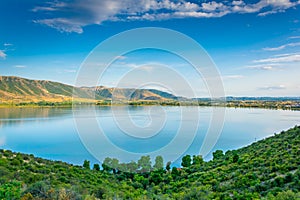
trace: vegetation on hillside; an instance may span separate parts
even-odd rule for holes
[[[101,168],[99,163],[91,167],[89,161],[84,161],[83,166],[76,166],[58,161],[51,161],[20,153],[14,153],[8,150],[0,150],[0,199],[58,199],[62,200],[73,199],[277,199],[287,199],[291,200],[300,198],[300,127],[295,127],[241,149],[224,152],[220,150],[214,151],[212,161],[204,162],[201,156],[193,156],[187,155],[182,158],[182,168],[173,167],[169,161],[165,166],[162,156],[158,156],[152,164],[149,156],[143,156],[137,162],[121,163],[115,158],[105,158]]]

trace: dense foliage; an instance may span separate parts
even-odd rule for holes
[[[296,127],[240,149],[226,152],[219,150],[213,153],[213,159],[208,162],[203,161],[202,157],[186,155],[182,160],[182,168],[172,167],[169,162],[164,166],[163,158],[159,155],[153,162],[149,156],[142,156],[137,162],[121,163],[115,158],[106,158],[101,165],[97,164],[91,166],[88,160],[84,161],[83,166],[76,166],[58,161],[51,161],[5,150],[0,150],[0,199],[59,199],[63,200],[72,199],[292,199],[300,199],[300,127]]]

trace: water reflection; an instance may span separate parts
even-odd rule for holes
[[[50,118],[68,116],[72,115],[72,112],[70,108],[33,108],[28,107],[24,108],[20,107],[21,108],[0,108],[0,127],[7,126],[11,126],[28,122],[35,121],[45,120]]]
[[[120,130],[116,124],[111,107],[96,107],[96,109],[88,107],[80,107],[73,110],[70,108],[0,108],[0,148],[9,149],[18,152],[33,154],[40,157],[57,160],[61,160],[76,164],[82,164],[85,159],[89,160],[93,163],[98,161],[90,154],[83,144],[78,134],[73,116],[73,111],[78,112],[80,117],[85,121],[83,129],[86,138],[95,130],[90,125],[89,121],[95,116],[98,123],[104,131],[107,138],[111,143],[119,148],[132,152],[137,152],[145,153],[164,146],[169,143],[176,136],[177,130],[182,121],[178,107],[165,107],[166,111],[167,121],[157,135],[150,138],[138,141],[133,137],[129,137]],[[292,111],[253,109],[241,109],[227,108],[226,112],[224,128],[218,141],[206,159],[211,159],[211,153],[217,149],[221,149],[224,151],[237,148],[248,145],[257,140],[270,136],[274,133],[300,124],[300,112]],[[185,119],[189,125],[185,127],[183,136],[181,141],[189,139],[192,131],[191,127],[197,122],[198,127],[197,132],[190,146],[183,154],[189,154],[193,155],[198,154],[200,149],[211,118],[211,108],[201,107],[199,113],[200,117],[200,121],[196,120],[191,116]],[[146,127],[153,119],[149,118],[149,113],[151,109],[154,111],[151,117],[160,120],[161,115],[156,112],[156,108],[144,107],[123,107],[121,106],[116,108],[115,113],[118,117],[121,124],[129,112],[132,122],[140,127]],[[94,144],[102,148],[99,152],[99,157],[104,158],[112,154],[113,149],[107,148],[101,143]],[[119,155],[118,159],[123,162],[127,162],[137,158]],[[178,148],[177,145],[176,149],[169,151],[163,156],[166,162]],[[182,107],[187,112],[196,112],[193,107]],[[180,165],[180,159],[174,161],[175,165]],[[93,136],[90,140],[96,142]]]

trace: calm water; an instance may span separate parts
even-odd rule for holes
[[[78,108],[74,110],[70,108],[0,108],[0,148],[8,149],[18,152],[22,152],[49,159],[60,160],[76,164],[82,164],[85,159],[91,160],[92,163],[98,162],[94,156],[101,160],[107,156],[115,157],[124,162],[137,159],[138,157],[156,152],[163,154],[166,161],[184,154],[195,154],[199,153],[208,129],[212,115],[212,108],[206,107],[127,107],[119,106],[113,110],[109,107],[100,107],[94,108],[90,107]],[[300,112],[291,111],[256,109],[242,109],[226,108],[224,127],[215,145],[205,159],[211,159],[211,153],[217,149],[227,150],[236,149],[272,135],[276,132],[290,128],[300,123]],[[179,159],[173,161],[176,166],[180,163]],[[182,118],[183,113],[191,113]],[[177,144],[169,145],[177,139]],[[195,117],[195,113],[199,115],[199,120]],[[93,155],[86,149],[92,150]],[[74,112],[77,118],[74,121]],[[177,132],[181,127],[181,133]],[[187,144],[186,148],[180,148]],[[96,153],[93,149],[97,149]]]

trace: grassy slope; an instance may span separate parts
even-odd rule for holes
[[[160,91],[156,90],[140,89],[137,90],[133,89],[129,89],[98,87],[88,87],[76,88],[72,86],[56,82],[40,80],[32,80],[11,76],[0,76],[0,102],[10,102],[14,103],[27,102],[36,102],[40,101],[57,102],[68,101],[72,100],[73,94],[78,100],[89,99],[93,99],[100,100],[111,99],[112,95],[119,100],[124,100],[128,99],[135,100],[160,100],[175,99],[176,97],[170,94]]]
[[[33,102],[44,100],[47,101],[57,101],[59,102],[64,101],[71,100],[73,89],[73,87],[71,86],[59,83],[47,81],[42,81],[32,80],[15,77],[0,77],[0,100],[3,102],[7,101],[20,102],[34,101]]]
[[[0,151],[0,200],[1,198],[1,189],[5,191],[18,191],[11,189],[16,187],[21,196],[30,194],[41,199],[52,199],[59,195],[65,194],[71,198],[61,198],[64,199],[81,199],[89,194],[95,197],[107,199],[117,198],[126,199],[260,199],[264,198],[271,199],[277,195],[277,199],[297,199],[296,195],[300,190],[300,128],[299,126],[248,146],[234,151],[229,151],[211,161],[177,170],[176,168],[169,171],[153,171],[150,173],[139,174],[121,173],[114,174],[103,171],[98,171],[86,169],[61,162],[55,162],[33,157],[33,155],[16,154],[9,151]]]

